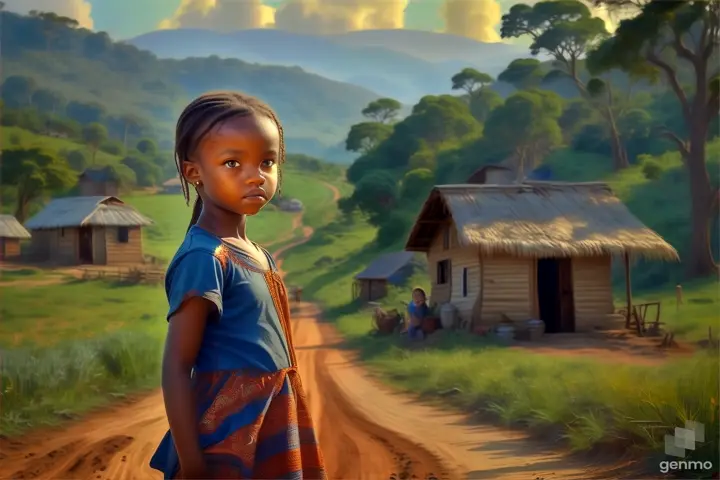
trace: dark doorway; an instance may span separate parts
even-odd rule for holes
[[[81,227],[79,230],[79,255],[80,263],[85,264],[93,264],[93,248],[92,227]]]
[[[550,333],[575,332],[574,306],[572,280],[571,259],[559,259],[549,258],[538,260],[537,269],[537,279],[538,299],[540,319],[546,323],[545,332]]]

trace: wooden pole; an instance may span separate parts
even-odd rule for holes
[[[681,303],[682,305],[683,303],[683,292],[682,287],[679,283],[677,286],[676,284],[676,311],[679,311]]]
[[[631,277],[630,260],[629,253],[625,252],[624,257],[625,279],[626,287],[626,328],[630,329],[630,320],[632,313],[632,298]]]

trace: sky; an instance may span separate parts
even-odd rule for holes
[[[25,13],[30,10],[51,11],[77,19],[81,26],[98,31],[107,31],[114,39],[125,39],[162,28],[206,28],[221,31],[271,26],[300,33],[340,33],[352,30],[382,28],[404,28],[448,32],[484,41],[501,41],[498,32],[501,15],[518,0],[5,0],[6,9]]]

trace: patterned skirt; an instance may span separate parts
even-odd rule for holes
[[[321,453],[310,415],[306,398],[296,370],[292,368],[272,373],[249,374],[245,372],[216,372],[199,374],[194,379],[197,406],[200,412],[199,432],[201,443],[212,479],[270,479],[323,480],[327,478]],[[176,451],[169,431],[165,436],[150,463],[151,467],[164,472],[165,479],[182,478]]]

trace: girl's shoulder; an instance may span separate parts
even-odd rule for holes
[[[192,227],[188,232],[172,259],[168,267],[169,271],[187,262],[182,261],[192,257],[192,264],[201,259],[205,258],[209,261],[213,259],[221,261],[223,245],[220,239],[201,229]]]

